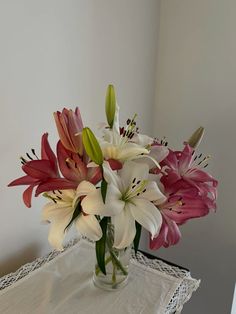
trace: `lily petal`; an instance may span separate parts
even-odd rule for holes
[[[149,155],[155,159],[158,161],[156,162],[161,162],[163,160],[167,157],[169,153],[169,149],[165,146],[161,145],[155,145],[151,146],[150,154]]]
[[[162,216],[159,211],[151,202],[144,199],[139,199],[137,198],[133,200],[133,204],[131,203],[127,203],[126,206],[131,212],[135,220],[151,233],[152,237],[158,235],[162,224]]]
[[[78,186],[76,190],[76,194],[78,197],[87,195],[92,192],[95,191],[96,191],[96,187],[91,183],[88,181],[85,180],[81,182]]]
[[[148,150],[134,143],[132,143],[128,142],[121,147],[123,148],[119,150],[118,153],[117,159],[123,161],[136,158],[136,156],[143,154],[148,154],[149,152]]]
[[[40,184],[38,186],[35,193],[35,196],[37,196],[43,192],[45,192],[55,190],[56,190],[75,189],[77,186],[77,184],[73,182],[67,180],[63,178],[56,178],[52,179],[47,179],[47,181]]]
[[[124,206],[124,202],[120,200],[121,194],[120,192],[115,185],[111,184],[107,187],[106,202],[104,205],[100,189],[96,189],[88,194],[82,201],[81,204],[84,212],[88,214],[98,215],[105,216],[111,216],[115,215],[119,213],[123,210]]]
[[[60,141],[58,141],[57,148],[57,153],[59,166],[62,174],[65,178],[71,181],[77,182],[78,183],[85,178],[86,178],[87,171],[86,166],[78,155],[67,150]],[[71,159],[72,162],[68,165],[67,159]]]
[[[29,186],[23,193],[23,200],[26,206],[29,208],[31,207],[31,203],[33,188],[36,186],[32,184],[32,185]]]
[[[120,178],[115,171],[112,170],[110,165],[108,161],[104,161],[103,166],[103,172],[104,178],[108,184],[113,184],[119,187],[120,189],[122,186],[121,180]]]
[[[100,225],[98,221],[94,215],[85,215],[81,214],[76,220],[75,225],[79,232],[83,235],[94,241],[98,241],[102,236],[102,231]]]
[[[137,198],[144,198],[150,201],[155,201],[156,204],[160,204],[166,201],[167,198],[166,197],[160,190],[156,182],[152,181],[153,182],[149,182],[146,187],[146,191],[140,195],[141,196]]]
[[[132,139],[132,141],[139,145],[143,147],[145,147],[152,144],[153,142],[153,138],[150,137],[146,135],[138,133],[136,133]]]
[[[95,215],[96,214],[98,215],[104,212],[104,208],[105,206],[102,199],[101,192],[99,189],[95,189],[95,190],[91,192],[90,191],[88,195],[84,197],[81,203],[83,210],[86,214],[91,214]],[[82,189],[81,190],[82,192]]]
[[[57,177],[57,175],[56,175],[51,167],[51,162],[48,160],[33,160],[26,163],[26,164],[22,166],[23,171],[28,175],[34,178],[43,180],[52,177]]]
[[[131,244],[134,239],[136,232],[135,221],[129,209],[126,210],[123,210],[120,214],[112,217],[111,220],[114,225],[114,242],[113,246],[118,249],[121,249],[127,247]]]
[[[37,183],[38,181],[38,179],[33,178],[27,175],[22,177],[21,177],[15,180],[8,184],[9,187],[12,186],[22,185],[26,185],[34,183]]]
[[[137,163],[133,161],[126,161],[123,166],[123,168],[117,173],[120,175],[125,186],[126,187],[130,186],[131,185],[134,178],[135,177],[137,181],[140,181],[147,180],[149,171],[149,168],[147,164],[141,163]]]
[[[73,215],[73,209],[70,207],[66,207],[62,205],[60,206],[57,204],[51,203],[49,203],[45,205],[43,209],[42,216],[43,221],[50,221],[51,225],[48,238],[49,243],[56,249],[58,250],[62,250],[63,249],[63,245],[62,244],[65,234],[65,229],[71,220]]]
[[[53,167],[54,172],[57,176],[59,175],[57,165],[57,161],[56,157],[49,144],[48,139],[48,133],[44,133],[41,140],[41,158],[44,159],[49,160],[51,164],[52,169]]]

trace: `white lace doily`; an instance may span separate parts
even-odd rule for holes
[[[168,305],[165,313],[167,314],[180,313],[182,309],[184,304],[190,299],[193,292],[199,287],[200,281],[192,278],[190,272],[186,270],[182,269],[178,267],[172,266],[160,260],[156,259],[150,259],[145,256],[139,251],[136,256],[132,251],[132,259],[145,266],[159,271],[174,277],[183,279],[182,281]],[[0,278],[0,290],[10,286],[17,281],[26,276],[33,271],[37,269],[60,254],[61,252],[56,251],[52,251],[47,255],[43,257],[38,258],[34,261],[26,264],[19,268],[16,272],[8,274]],[[65,250],[72,246],[80,240],[78,239],[74,239],[67,244]]]

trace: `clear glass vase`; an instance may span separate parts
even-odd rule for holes
[[[105,253],[105,261],[106,275],[101,271],[97,263],[95,264],[95,268],[93,276],[93,281],[96,286],[103,289],[108,290],[113,290],[118,289],[125,286],[128,281],[128,270],[131,253],[131,246],[123,249],[117,249],[113,247],[114,237],[114,226],[110,223],[108,223],[107,228],[106,244]]]

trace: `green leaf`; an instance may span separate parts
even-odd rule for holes
[[[113,126],[113,124],[115,115],[116,107],[116,103],[115,90],[113,85],[108,85],[106,95],[105,106],[107,121],[111,129]]]
[[[101,190],[102,198],[105,205],[106,194],[107,192],[107,182],[103,179],[101,183]]]
[[[200,143],[203,137],[204,133],[204,129],[203,127],[199,127],[191,136],[188,141],[187,141],[190,146],[195,149]]]
[[[137,253],[139,245],[141,234],[142,226],[136,221],[135,220],[136,230],[136,234],[133,242],[134,246],[135,254]]]
[[[83,142],[86,152],[92,161],[101,166],[103,162],[103,156],[101,148],[95,136],[91,130],[87,127],[85,127],[82,132],[82,138]]]
[[[70,227],[73,221],[78,217],[81,212],[82,208],[81,206],[81,202],[79,202],[76,207],[73,213],[73,215],[70,221],[66,227],[65,230]]]
[[[100,224],[103,234],[100,240],[96,241],[96,256],[98,265],[103,274],[107,275],[106,274],[105,259],[106,237],[107,227],[108,220],[108,217],[104,217],[100,222]]]

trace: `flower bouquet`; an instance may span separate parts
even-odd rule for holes
[[[169,148],[165,139],[160,140],[140,133],[136,123],[136,115],[132,118],[127,120],[124,126],[119,125],[119,108],[116,102],[114,87],[109,85],[107,91],[105,105],[107,121],[101,128],[101,137],[96,137],[88,127],[84,127],[79,109],[72,110],[64,109],[53,114],[54,116],[59,136],[55,155],[49,144],[47,133],[43,134],[41,144],[41,156],[37,155],[33,148],[25,157],[21,157],[22,169],[26,175],[11,182],[8,186],[27,185],[27,189],[23,192],[23,199],[26,206],[31,207],[32,192],[35,188],[35,196],[42,195],[49,201],[42,210],[42,220],[50,223],[50,228],[48,240],[55,249],[62,250],[64,237],[70,227],[75,226],[79,233],[95,242],[95,246],[97,262],[95,266],[94,281],[97,286],[113,289],[125,284],[127,280],[130,248],[132,244],[136,253],[138,249],[142,227],[148,230],[150,235],[150,248],[155,249],[177,244],[181,236],[179,227],[190,219],[204,216],[216,208],[216,195],[217,181],[205,171],[209,157],[195,154],[195,150],[202,138],[204,129],[200,127],[184,144],[183,151],[175,151]]]

